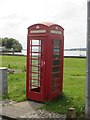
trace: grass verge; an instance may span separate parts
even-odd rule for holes
[[[86,59],[70,58],[65,58],[64,61],[64,74],[63,89],[63,93],[61,97],[59,97],[56,99],[50,102],[47,102],[44,107],[44,109],[46,109],[52,112],[56,112],[64,114],[68,113],[67,112],[68,108],[73,107],[77,110],[76,111],[77,116],[82,117],[84,117],[85,111],[85,88],[86,72],[86,66],[85,68],[86,63]]]
[[[18,73],[10,74],[8,72],[8,95],[4,96],[3,95],[3,99],[9,99],[17,101],[17,102],[26,100],[26,79],[25,81],[26,77],[25,69],[26,63],[25,65],[26,61],[25,63],[26,60],[26,57],[22,56],[2,56],[2,66],[8,67],[8,65],[9,65],[11,69],[18,70],[22,71]]]
[[[73,107],[75,108],[78,116],[82,117],[84,115],[85,109],[85,89],[86,69],[86,59],[70,58],[65,58],[64,61],[64,73],[63,90],[63,95],[54,100],[50,102],[45,103],[44,107],[42,108],[53,112],[63,113],[61,114],[66,114],[68,108]],[[9,63],[10,65],[10,67],[17,70],[21,70],[22,72],[20,73],[8,74],[8,89],[9,91],[8,96],[3,96],[4,99],[9,99],[17,101],[22,101],[26,100],[26,76],[25,71],[26,61],[26,57],[22,56],[2,56],[2,66],[7,67]]]

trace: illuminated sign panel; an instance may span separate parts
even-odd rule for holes
[[[46,33],[46,30],[31,30],[30,33]]]
[[[62,34],[62,31],[54,30],[49,31],[54,34]]]
[[[32,30],[29,32],[33,34],[38,33],[46,33],[46,30]],[[62,33],[62,31],[56,30],[52,30],[49,32],[53,34],[57,34],[61,35]]]

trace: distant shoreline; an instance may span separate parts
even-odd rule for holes
[[[13,56],[27,56],[23,54],[22,53],[20,54],[17,54],[13,53],[15,54],[11,53],[4,53],[0,54],[1,55]]]
[[[25,56],[26,58],[26,55],[22,54],[7,54],[3,53],[5,54],[0,54],[1,57],[2,55],[4,56],[8,55],[6,56]],[[64,58],[86,58],[86,56],[64,56]]]

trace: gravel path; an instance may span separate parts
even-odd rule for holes
[[[29,112],[19,117],[20,118],[59,118],[61,120],[65,120],[66,119],[66,115],[61,115],[57,113],[50,112],[45,110],[39,109],[34,109],[34,111],[33,112]],[[6,100],[4,101],[0,101],[0,106],[4,107],[5,106],[13,106],[11,105],[15,104],[17,103],[14,101],[10,101]],[[34,108],[36,107],[34,106],[33,106]],[[36,104],[37,106],[37,103]]]
[[[3,100],[5,101],[0,101],[0,107],[9,106],[10,106],[16,103],[15,101],[9,100]]]
[[[65,120],[66,118],[66,116],[65,115],[61,115],[57,113],[49,112],[45,110],[36,110],[35,112],[26,114],[27,115],[20,116],[20,118],[59,118],[61,120]]]

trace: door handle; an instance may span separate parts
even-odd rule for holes
[[[43,67],[45,65],[45,61],[41,61],[41,67]]]

